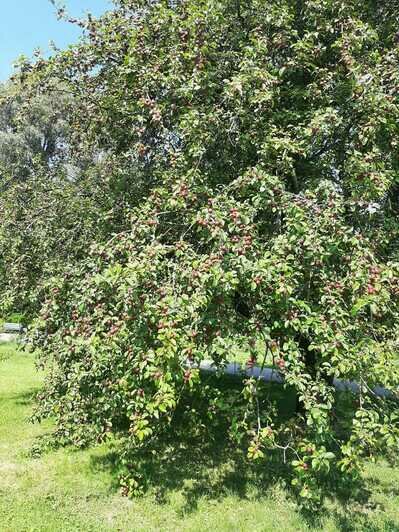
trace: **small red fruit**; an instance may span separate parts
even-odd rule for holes
[[[277,364],[280,369],[283,370],[285,367],[285,361],[281,358],[277,360]]]
[[[248,359],[246,363],[247,367],[251,368],[255,365],[256,361],[256,357],[253,355],[251,355]]]
[[[368,294],[374,294],[376,291],[375,287],[373,287],[373,286],[369,284],[367,287],[367,290]]]

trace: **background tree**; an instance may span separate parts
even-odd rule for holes
[[[9,185],[11,181],[16,180],[20,181],[26,179],[32,172],[34,160],[38,160],[43,164],[54,164],[66,149],[65,140],[67,128],[68,100],[66,96],[59,91],[57,95],[39,94],[33,99],[26,98],[23,88],[17,83],[11,82],[2,86],[0,90],[0,161],[1,183],[2,190]]]

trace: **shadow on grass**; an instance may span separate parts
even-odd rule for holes
[[[247,500],[262,497],[271,487],[280,483],[285,472],[280,462],[276,460],[269,464],[267,468],[260,468],[249,464],[242,453],[219,441],[212,444],[199,445],[195,442],[186,441],[182,442],[179,438],[179,443],[165,441],[146,455],[140,455],[132,456],[134,472],[145,480],[145,490],[154,493],[156,499],[159,504],[167,504],[171,493],[175,491],[182,493],[185,501],[181,513],[191,513],[197,509],[199,500],[205,498],[220,500],[231,494]],[[112,490],[118,489],[119,485],[117,478],[119,471],[118,457],[116,452],[112,452],[104,456],[95,456],[91,458],[92,466],[95,470],[110,470],[114,479]]]
[[[9,396],[10,401],[11,400],[16,404],[20,406],[30,406],[34,404],[34,401],[36,396],[39,391],[40,387],[33,387],[29,389],[29,390]]]
[[[169,502],[172,493],[177,492],[183,497],[183,503],[180,509],[181,516],[195,512],[200,502],[204,500],[222,501],[225,497],[232,495],[243,500],[271,502],[277,497],[285,497],[298,502],[291,486],[291,467],[283,463],[281,454],[275,451],[270,451],[266,461],[260,464],[247,460],[245,450],[232,445],[227,426],[216,425],[200,440],[190,437],[189,431],[185,432],[183,425],[172,434],[154,444],[149,452],[132,454],[129,458],[131,475],[141,483],[145,492],[153,494],[156,501],[161,505]],[[327,517],[332,518],[340,530],[364,530],[363,524],[368,522],[368,517],[379,509],[371,504],[371,493],[366,482],[355,479],[342,484],[337,477],[325,480],[324,494],[333,502],[319,512],[302,509],[298,504],[298,509],[309,528],[321,530]],[[94,471],[104,470],[111,473],[113,480],[110,490],[115,491],[120,488],[119,477],[123,472],[119,463],[117,450],[104,455],[91,457],[91,465]],[[295,396],[276,386],[272,391],[274,397],[277,401],[280,419],[284,420],[294,415]],[[393,523],[384,521],[385,530],[398,530],[392,527]],[[382,529],[370,524],[368,530],[372,531]]]
[[[338,530],[342,532],[352,532],[356,531],[367,532],[379,532],[383,531],[390,532],[399,532],[399,525],[397,521],[396,522],[382,514],[383,508],[377,508],[367,503],[360,507],[355,500],[351,505],[347,505],[339,509],[329,512]]]
[[[180,509],[181,517],[195,512],[202,501],[206,500],[221,501],[230,495],[249,501],[263,500],[269,503],[278,497],[296,498],[291,488],[291,477],[290,468],[282,463],[281,455],[275,452],[270,452],[266,463],[256,464],[247,460],[244,451],[231,444],[227,427],[219,424],[207,429],[208,432],[199,439],[190,436],[190,431],[184,431],[184,425],[180,424],[178,431],[155,442],[150,450],[145,453],[136,453],[130,455],[131,473],[141,484],[145,492],[152,494],[159,505],[168,504],[173,493],[179,492],[183,499]],[[321,513],[298,509],[309,528],[321,530],[326,518],[331,518],[340,531],[363,530],[373,532],[380,530],[399,531],[399,527],[392,521],[383,518],[376,526],[375,521],[376,512],[384,509],[373,506],[368,485],[375,486],[379,481],[373,478],[368,484],[355,481],[343,485],[331,479],[325,487],[326,494],[333,502],[328,509],[324,508]],[[111,474],[110,494],[120,490],[119,478],[123,471],[120,464],[119,454],[116,449],[103,454],[93,453],[90,458],[92,468],[95,472],[104,471]],[[271,392],[279,405],[279,413],[281,420],[292,416],[295,405],[295,396],[280,387],[271,387]],[[59,448],[60,444],[47,434],[39,437],[37,448],[32,452],[38,456],[43,452],[50,452]],[[35,394],[35,389],[15,396],[16,403],[25,405],[30,403]],[[384,486],[380,483],[380,487],[384,491]],[[399,495],[399,488],[394,494]]]
[[[35,397],[40,389],[38,386],[33,386],[28,389],[26,389],[22,392],[17,392],[13,393],[6,390],[1,395],[2,400],[17,406],[32,406],[33,408]]]
[[[278,455],[271,455],[267,464],[255,465],[247,461],[244,454],[234,450],[219,440],[218,444],[197,446],[194,442],[191,447],[189,442],[174,444],[170,440],[146,456],[135,456],[134,470],[145,482],[145,493],[152,494],[157,504],[167,506],[173,493],[179,492],[183,499],[179,511],[180,518],[196,512],[200,504],[207,500],[222,502],[224,498],[232,495],[244,501],[263,501],[267,504],[273,504],[274,500],[281,502],[281,497],[296,500],[290,488],[290,474]],[[333,521],[338,530],[345,532],[360,530],[368,532],[387,531],[399,532],[399,525],[382,514],[384,508],[373,503],[371,497],[371,482],[365,485],[354,482],[334,489],[333,485],[326,486],[328,497],[334,502],[326,506],[320,512],[303,509],[298,506],[297,510],[309,529],[323,530],[327,519]],[[91,457],[91,466],[95,472],[106,471],[111,473],[113,480],[110,492],[117,492],[120,487],[118,479],[120,471],[117,452],[111,452],[105,455]]]
[[[183,495],[184,503],[181,509],[182,514],[195,512],[201,499],[221,500],[231,494],[243,499],[254,499],[263,497],[273,487],[288,481],[288,469],[281,461],[281,457],[272,452],[266,468],[248,461],[245,452],[232,443],[229,433],[230,423],[218,420],[211,425],[204,420],[209,406],[205,395],[202,399],[197,397],[187,409],[188,414],[176,414],[177,421],[173,430],[154,442],[148,451],[131,454],[129,458],[131,474],[140,482],[146,492],[153,493],[158,504],[167,504],[172,493],[177,491]],[[116,451],[100,456],[93,456],[91,460],[94,470],[108,470],[114,479],[111,489],[114,491],[120,488],[119,477],[122,472]],[[295,397],[283,395],[281,388],[277,385],[269,387],[274,399],[281,403],[280,413],[281,419],[291,415],[295,404]],[[234,389],[240,394],[243,386],[228,378],[215,380],[210,378],[208,382],[220,389]],[[198,431],[189,423],[190,410],[193,406],[198,415]]]

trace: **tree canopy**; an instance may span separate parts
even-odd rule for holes
[[[78,170],[72,182],[87,192],[87,200],[102,223],[101,232],[82,233],[81,253],[64,268],[52,268],[58,275],[43,282],[43,304],[31,336],[43,365],[50,368],[44,393],[39,398],[37,417],[55,415],[60,438],[80,445],[114,435],[120,440],[126,492],[139,488],[132,453],[156,445],[163,436],[184,430],[198,437],[200,413],[194,413],[191,405],[206,402],[206,426],[221,422],[237,448],[246,448],[249,458],[266,462],[278,454],[291,465],[292,484],[307,504],[318,504],[326,477],[345,478],[356,476],[362,459],[398,449],[398,311],[398,212],[399,54],[397,2],[322,0],[189,0],[172,2],[120,0],[103,18],[76,21],[86,29],[82,43],[30,66],[22,81],[29,98],[52,94],[61,85],[73,102],[68,113],[67,162]],[[271,365],[284,376],[286,389],[295,391],[298,407],[286,418],[280,414],[267,385],[254,378],[244,378],[240,390],[207,389],[196,366],[206,358],[222,369],[237,348],[248,357],[248,365]],[[334,392],[333,377],[360,383],[360,394],[355,398]],[[67,217],[75,228],[79,226],[82,209],[71,198],[66,201],[76,214]],[[390,392],[379,398],[373,390],[379,384]],[[58,228],[46,223],[44,242],[49,240],[48,227],[58,235]],[[57,248],[54,260],[62,267],[63,256]]]

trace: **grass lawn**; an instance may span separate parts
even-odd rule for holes
[[[36,373],[31,355],[23,354],[10,345],[0,345],[0,532],[39,531],[193,531],[281,531],[320,530],[399,531],[399,469],[392,469],[383,464],[367,466],[366,476],[369,498],[361,503],[352,501],[343,506],[330,502],[319,520],[309,520],[300,513],[279,480],[270,477],[266,486],[246,470],[237,469],[229,459],[220,460],[204,452],[202,458],[177,460],[172,455],[169,463],[157,472],[158,486],[155,482],[145,496],[131,501],[119,495],[116,476],[113,470],[111,449],[106,445],[83,451],[64,449],[48,452],[39,458],[33,458],[30,451],[37,438],[51,428],[49,424],[42,426],[31,425],[27,420],[31,410],[32,395],[40,385],[41,377]]]

